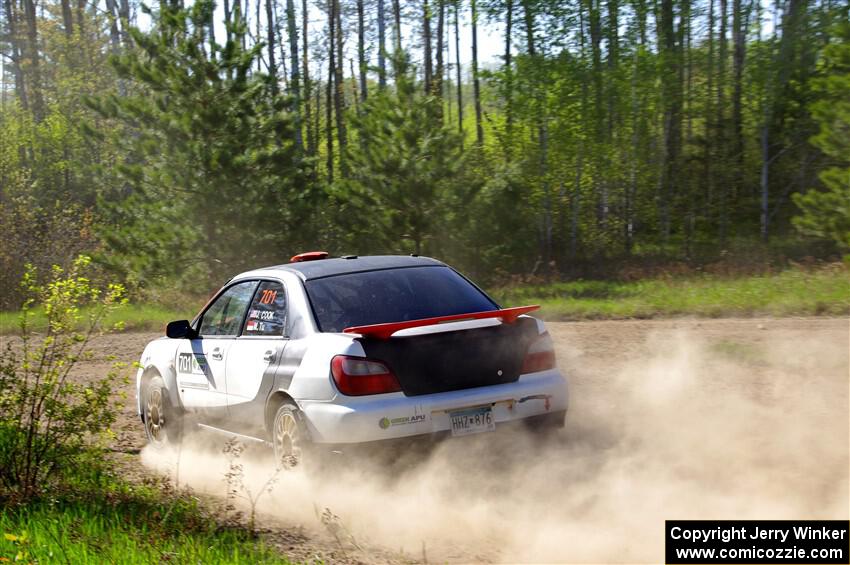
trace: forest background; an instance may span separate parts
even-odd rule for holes
[[[491,288],[580,279],[622,281],[670,275],[753,275],[839,260],[850,248],[850,27],[847,3],[836,0],[414,0],[228,0],[164,1],[149,5],[130,0],[1,0],[0,25],[0,309],[14,309],[22,303],[16,285],[29,261],[48,274],[50,264],[68,265],[80,253],[92,255],[104,276],[119,277],[138,301],[181,301],[173,296],[206,295],[228,277],[245,268],[286,262],[293,253],[322,248],[334,254],[417,253],[444,259]],[[480,62],[482,44],[499,56]]]

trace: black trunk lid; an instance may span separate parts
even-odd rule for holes
[[[531,318],[519,318],[513,323],[462,330],[387,339],[360,338],[367,357],[386,363],[396,375],[406,396],[415,396],[515,382],[519,378],[524,359],[530,344],[538,335],[537,322]]]

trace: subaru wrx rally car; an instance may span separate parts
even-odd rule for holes
[[[207,429],[270,444],[279,464],[296,464],[307,446],[338,450],[412,436],[456,436],[493,431],[516,420],[541,428],[563,427],[567,403],[567,381],[556,367],[553,344],[542,322],[527,314],[538,307],[502,308],[468,279],[438,260],[413,256],[381,256],[328,258],[327,252],[312,252],[294,256],[291,263],[244,272],[227,282],[192,321],[170,322],[165,336],[146,345],[137,377],[138,410],[149,442],[157,447],[180,441],[184,419]]]

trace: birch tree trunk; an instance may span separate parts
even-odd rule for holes
[[[732,149],[734,157],[735,175],[734,187],[736,196],[740,192],[743,181],[744,157],[743,114],[742,104],[743,90],[743,73],[745,60],[746,42],[746,32],[749,22],[749,7],[743,9],[741,0],[733,0],[733,73],[732,134],[733,138]]]
[[[471,19],[472,41],[472,68],[473,90],[474,105],[476,121],[476,138],[478,146],[483,146],[484,138],[482,119],[482,113],[480,93],[480,83],[478,65],[478,50],[477,27],[477,20],[478,16],[476,0],[471,0]]]
[[[445,71],[444,56],[444,47],[445,43],[444,39],[445,27],[445,0],[437,0],[438,4],[438,15],[436,45],[436,66],[434,78],[433,94],[442,100],[443,96],[443,88]],[[439,106],[439,113],[442,120],[442,102]]]
[[[397,52],[401,50],[401,12],[400,7],[399,0],[393,0],[394,29],[394,50]]]
[[[343,45],[340,0],[333,0],[335,5],[334,9],[336,49],[336,60],[334,81],[335,85],[334,110],[336,121],[337,132],[340,163],[340,174],[344,177],[346,173],[345,156],[345,149],[347,145],[347,134],[345,120],[345,112],[346,106],[344,88],[344,79],[343,70],[344,66],[343,57]]]
[[[424,78],[424,92],[428,95],[433,94],[432,38],[431,29],[431,14],[428,0],[423,0],[422,8],[423,12],[422,22],[423,26],[423,56]]]
[[[335,88],[334,83],[337,74],[336,70],[335,41],[335,20],[336,0],[328,0],[328,50],[329,58],[328,75],[326,89],[326,121],[325,125],[326,133],[326,150],[328,182],[333,184],[334,178],[334,154],[333,131],[333,113]]]
[[[357,0],[358,24],[358,65],[360,84],[359,93],[361,101],[365,101],[368,95],[367,90],[367,64],[365,54],[365,36],[364,9],[363,0]]]
[[[34,0],[23,0],[26,29],[26,39],[22,53],[27,63],[26,67],[22,67],[24,80],[29,73],[28,85],[30,89],[33,117],[37,124],[44,118],[44,104],[40,63],[39,38]]]
[[[720,245],[724,247],[728,234],[728,192],[726,168],[729,152],[727,147],[725,114],[726,108],[726,64],[728,55],[727,50],[727,0],[719,0],[719,24],[717,74],[717,101],[715,126],[716,130],[715,141],[715,159],[719,165],[715,170],[715,176],[718,182],[717,193],[719,212],[719,237]]]
[[[18,12],[15,7],[12,0],[4,0],[5,12],[7,16],[7,23],[12,54],[11,58],[12,62],[12,69],[15,85],[15,89],[21,108],[24,112],[28,112],[30,108],[29,104],[28,89],[25,83],[24,77],[21,66],[23,47],[22,49],[18,26],[19,21],[18,16]]]
[[[460,56],[459,21],[459,8],[460,0],[455,0],[454,7],[454,26],[455,44],[456,66],[456,82],[457,94],[458,116],[458,130],[461,135],[461,146],[463,146],[464,139],[463,112],[462,77],[462,68]]]
[[[63,28],[67,38],[71,38],[73,34],[73,16],[70,3],[70,0],[61,0],[61,6],[63,21]],[[7,18],[11,18],[11,12],[7,11]]]
[[[511,160],[511,151],[513,132],[513,81],[512,58],[512,51],[511,47],[513,28],[513,0],[507,0],[506,7],[505,43],[504,60],[505,88],[505,110],[506,128],[505,132],[506,140],[506,156],[507,160]]]
[[[386,86],[386,47],[385,14],[385,5],[384,0],[378,0],[377,7],[378,41],[378,56],[379,88],[383,90]]]
[[[316,135],[314,135],[311,124],[312,106],[311,102],[312,84],[310,80],[309,67],[309,49],[308,30],[309,20],[308,16],[309,12],[307,0],[302,0],[302,62],[303,84],[304,114],[304,121],[306,126],[307,140],[307,153],[312,156],[316,154]],[[318,117],[318,106],[316,110]]]
[[[275,30],[276,30],[276,19],[274,15],[273,4],[273,0],[265,0],[265,10],[267,21],[267,40],[268,66],[272,92],[275,96],[278,92],[278,86],[277,65],[275,55],[275,48],[277,41]],[[289,10],[292,0],[288,0],[287,5],[287,19],[289,19]],[[290,44],[293,39],[290,36]]]
[[[301,90],[300,77],[298,38],[294,0],[287,0],[286,3],[287,32],[289,41],[290,61],[290,74],[289,89],[293,99],[293,105],[295,113],[295,122],[294,135],[296,148],[299,153],[303,151],[302,123],[301,118],[301,100],[302,94]],[[306,100],[309,107],[309,94]],[[306,121],[309,125],[309,116]],[[268,3],[273,0],[267,0]]]

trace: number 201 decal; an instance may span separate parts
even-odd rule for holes
[[[260,303],[263,304],[271,304],[275,301],[277,294],[278,290],[272,290],[266,289],[261,292]]]

